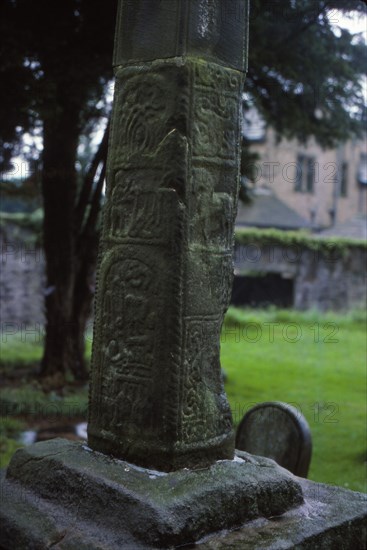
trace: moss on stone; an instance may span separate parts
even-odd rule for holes
[[[363,250],[367,250],[367,242],[359,239],[352,239],[337,237],[333,238],[316,236],[303,231],[283,231],[275,229],[240,228],[235,231],[235,240],[237,244],[244,246],[248,245],[290,247],[301,247],[307,250],[320,252],[328,256],[337,254],[344,256],[348,254],[349,249],[354,248],[358,248]]]

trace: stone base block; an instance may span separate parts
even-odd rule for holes
[[[289,550],[293,549],[302,550],[365,550],[367,546],[366,520],[367,516],[367,495],[333,486],[317,483],[304,479],[298,478],[303,490],[305,501],[303,505],[287,512],[281,516],[266,519],[264,518],[249,522],[239,529],[215,534],[201,541],[195,548],[199,550]]]
[[[362,539],[363,495],[300,480],[278,466],[273,461],[238,452],[234,461],[220,461],[208,468],[197,470],[182,470],[166,473],[147,470],[93,451],[83,444],[57,439],[36,444],[16,452],[6,473],[2,474],[1,493],[2,497],[0,547],[7,550],[58,548],[71,550],[171,548],[196,542],[202,549],[255,548],[358,548]],[[326,545],[313,546],[307,541],[332,539],[334,531],[344,541],[342,546]],[[345,546],[348,536],[353,544]],[[301,484],[307,496],[304,502]]]

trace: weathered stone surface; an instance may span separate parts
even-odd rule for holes
[[[290,549],[305,550],[364,550],[367,544],[366,533],[367,505],[367,495],[298,478],[305,498],[305,504],[279,517],[257,520],[250,522],[240,530],[213,536],[194,547],[200,550],[286,550]]]
[[[241,71],[245,70],[247,59],[247,35],[245,22],[248,17],[248,0],[160,0],[156,2],[149,0],[124,0],[120,5],[117,23],[114,65],[174,57],[187,56],[194,56],[211,60]]]
[[[207,468],[195,470],[182,469],[168,474],[144,469],[90,450],[84,444],[55,439],[33,445],[17,452],[13,458],[7,472],[8,493],[12,493],[11,487],[19,486],[24,491],[33,491],[32,505],[47,510],[48,502],[63,516],[62,509],[68,514],[77,514],[77,522],[95,522],[104,532],[111,531],[111,537],[120,536],[156,547],[167,547],[195,541],[211,532],[237,526],[251,519],[278,515],[303,502],[302,493],[293,476],[269,460],[239,453],[235,460],[220,461]],[[51,518],[49,524],[45,523],[47,536],[55,532]]]
[[[116,83],[107,175],[107,193],[100,250],[93,349],[88,441],[91,447],[143,466],[169,471],[183,467],[205,466],[216,460],[234,458],[234,438],[230,410],[221,379],[219,352],[220,330],[229,301],[232,278],[233,227],[237,207],[240,149],[240,105],[244,74],[247,1],[225,3],[226,17],[218,0],[186,2],[121,1],[116,38]],[[235,50],[239,54],[233,57],[235,69],[222,65]],[[171,51],[171,33],[179,46]]]
[[[310,429],[306,419],[296,408],[286,403],[276,402],[265,402],[255,406],[247,412],[237,428],[236,437],[236,448],[256,455],[263,456],[273,459],[280,465],[298,476],[307,477],[311,458],[312,446]]]
[[[364,535],[363,524],[366,514],[366,496],[361,494],[296,478],[270,460],[238,452],[236,461],[220,461],[207,468],[198,470],[184,470],[168,473],[147,470],[90,450],[83,444],[61,440],[51,440],[17,451],[13,458],[6,477],[1,480],[2,507],[1,513],[0,547],[6,550],[41,549],[52,547],[67,550],[81,549],[130,550],[153,548],[170,548],[195,541],[211,533],[210,537],[197,543],[200,549],[266,549],[311,548],[355,550],[363,547]],[[234,527],[241,527],[235,531],[219,531]],[[303,503],[300,484],[305,496]]]
[[[0,288],[0,314],[3,330],[3,344],[7,341],[7,335],[18,335],[20,341],[22,329],[31,341],[41,341],[43,334],[44,314],[43,310],[44,304],[44,285],[45,281],[44,266],[44,254],[37,241],[36,229],[22,228],[8,221],[5,226],[0,225],[0,247],[1,253]]]

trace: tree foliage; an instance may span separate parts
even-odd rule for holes
[[[24,132],[44,129],[44,121],[57,118],[61,113],[78,112],[78,135],[88,133],[100,117],[106,115],[105,93],[106,85],[112,77],[111,62],[117,0],[105,0],[102,4],[96,0],[33,0],[1,0],[0,17],[1,46],[0,51],[0,77],[2,84],[0,88],[0,163],[8,163],[11,156],[19,151],[19,139]],[[68,139],[64,135],[66,147]]]
[[[246,90],[265,120],[274,127],[280,136],[296,137],[303,142],[313,134],[321,145],[330,147],[342,140],[362,132],[365,105],[363,96],[362,81],[366,65],[366,45],[361,37],[353,38],[348,30],[336,29],[342,13],[355,12],[366,13],[366,4],[357,0],[318,1],[312,0],[251,0],[249,66],[246,82]]]

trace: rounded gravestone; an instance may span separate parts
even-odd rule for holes
[[[294,407],[285,403],[277,402],[265,402],[254,407],[247,412],[238,427],[236,437],[236,448],[253,454],[270,458],[274,460],[280,465],[298,476],[307,477],[311,458],[312,446],[310,428],[304,416]]]

